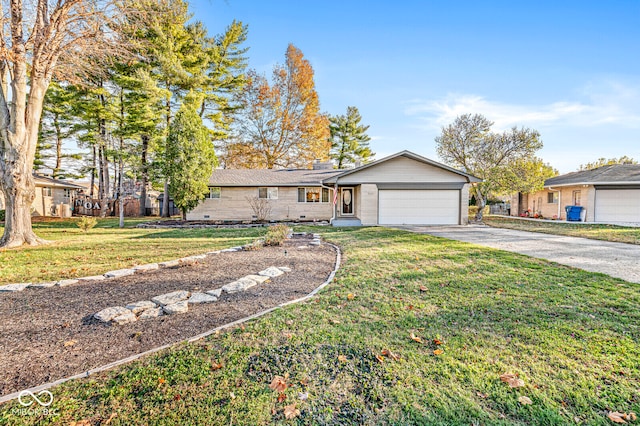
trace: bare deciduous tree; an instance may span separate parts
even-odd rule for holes
[[[54,73],[76,73],[83,69],[81,62],[87,58],[102,58],[110,52],[109,45],[117,42],[117,38],[108,25],[112,4],[86,0],[41,0],[25,3],[21,0],[0,0],[3,21],[0,27],[0,191],[5,195],[6,213],[4,234],[0,240],[0,247],[16,247],[24,244],[37,245],[45,242],[32,231],[30,208],[35,195],[35,187],[32,172],[44,97]]]
[[[272,207],[268,199],[261,198],[255,197],[245,197],[251,208],[257,221],[264,222],[268,220],[270,216],[272,211]]]

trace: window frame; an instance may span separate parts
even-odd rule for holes
[[[42,194],[44,198],[44,196],[51,197],[53,196],[53,192],[51,187],[42,187]]]
[[[559,197],[558,192],[548,192],[547,195],[547,204],[558,204],[559,200]]]
[[[278,198],[278,187],[258,187],[258,199],[277,200]],[[264,189],[264,195],[266,196],[261,196],[262,194],[261,193]]]
[[[297,196],[298,203],[321,204],[329,203],[330,201],[329,189],[321,187],[298,187],[298,198]],[[307,195],[311,192],[319,193],[318,201],[309,201],[309,196]]]
[[[208,187],[209,191],[206,197],[204,198],[208,199],[217,200],[221,199],[221,187],[210,186]],[[216,197],[213,196],[213,190],[214,190],[217,189],[218,196]]]

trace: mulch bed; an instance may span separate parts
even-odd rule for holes
[[[326,244],[302,250],[296,247],[306,244],[301,237],[296,237],[281,247],[266,247],[259,250],[223,253],[208,256],[197,265],[151,271],[121,278],[81,283],[62,288],[28,289],[21,292],[0,294],[0,396],[66,377],[166,344],[183,340],[222,325],[306,295],[326,280],[335,265],[335,250]],[[90,316],[106,307],[119,306],[178,290],[206,291],[218,288],[245,275],[253,274],[270,266],[289,266],[292,271],[241,293],[225,294],[215,303],[189,306],[188,313],[140,321],[121,326],[112,326],[98,323]]]

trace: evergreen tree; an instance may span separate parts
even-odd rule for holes
[[[370,137],[365,133],[370,126],[360,124],[362,118],[357,108],[349,105],[346,115],[340,115],[329,117],[330,123],[330,135],[331,147],[330,156],[335,162],[338,169],[348,167],[352,167],[358,163],[366,163],[375,155],[369,147]]]
[[[182,210],[183,218],[186,218],[186,212],[194,208],[204,197],[208,187],[208,181],[213,169],[217,163],[213,145],[210,138],[208,129],[204,125],[196,109],[196,105],[201,105],[202,98],[191,92],[185,100],[169,128],[169,134],[167,140],[167,157],[172,160],[168,162],[166,170],[169,181],[169,190],[176,206]]]

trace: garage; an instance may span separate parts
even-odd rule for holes
[[[458,225],[460,215],[460,190],[379,190],[378,194],[379,206],[379,213],[378,224],[383,225]]]
[[[594,211],[596,222],[640,222],[640,189],[611,189],[596,186],[595,207]]]

